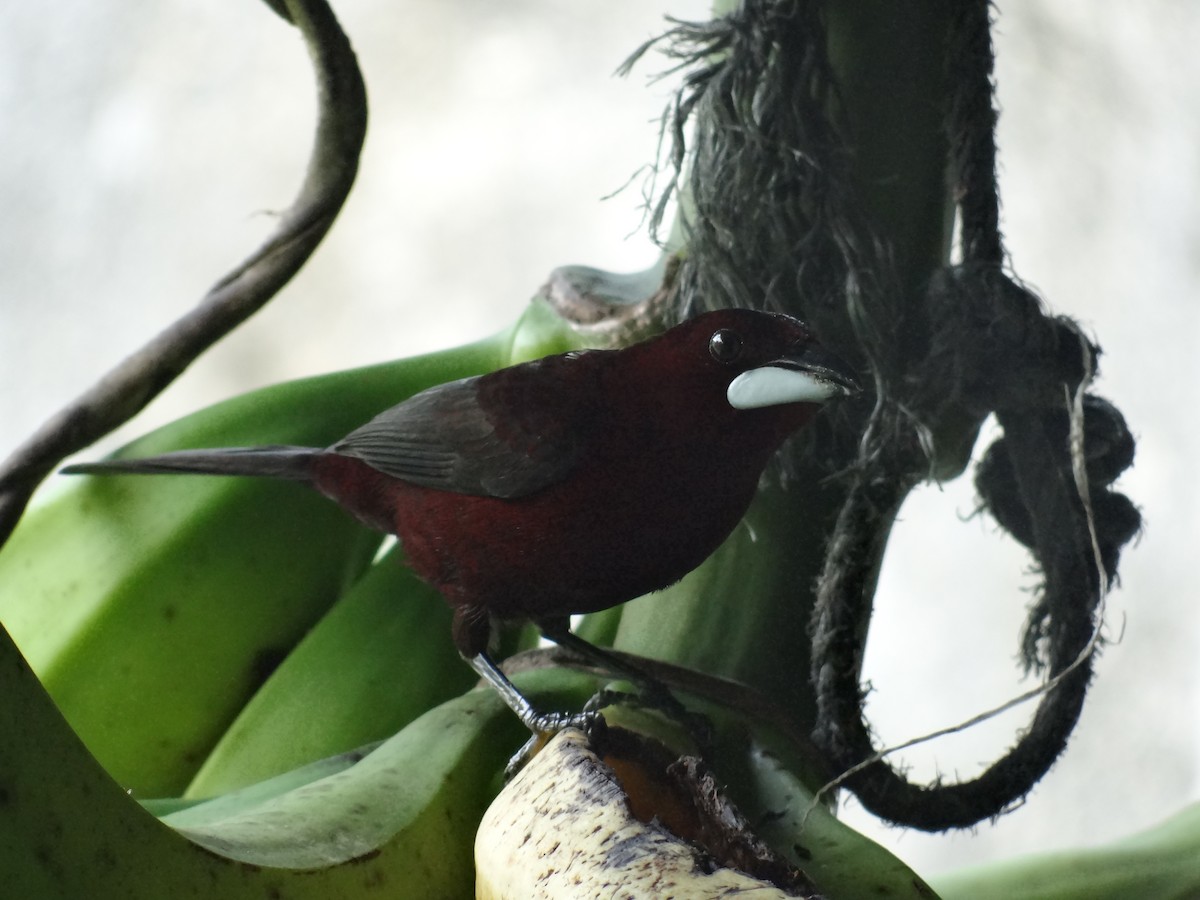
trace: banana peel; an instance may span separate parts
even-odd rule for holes
[[[815,895],[788,891],[714,860],[713,854],[682,838],[654,818],[647,821],[636,815],[616,773],[591,748],[583,733],[574,729],[559,733],[505,789],[486,811],[475,840],[476,900],[539,900],[607,896],[616,892],[627,898],[685,897],[706,900],[747,892],[770,900]],[[672,797],[661,807],[679,807]]]
[[[477,900],[541,900],[618,895],[635,900],[672,896],[704,900],[749,894],[757,898],[850,898],[874,896],[930,899],[938,895],[893,856],[843,825],[839,844],[865,852],[855,863],[846,858],[820,861],[830,847],[838,846],[827,810],[794,838],[810,847],[803,859],[789,859],[766,843],[698,760],[677,759],[665,747],[613,728],[592,742],[578,730],[562,731],[499,795],[484,815],[475,842]]]

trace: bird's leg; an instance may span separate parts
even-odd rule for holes
[[[532,733],[528,741],[510,758],[505,770],[506,779],[512,778],[552,735],[568,727],[580,728],[594,741],[596,727],[603,724],[603,718],[597,712],[584,712],[576,714],[538,711],[507,677],[486,652],[480,652],[471,657],[464,657],[474,670],[495,689],[505,703]]]
[[[485,607],[463,604],[455,605],[452,623],[452,635],[455,645],[463,659],[486,681],[494,688],[506,704],[535,736],[544,737],[570,726],[583,727],[587,724],[582,718],[559,713],[540,713],[508,678],[491,657],[487,650],[495,634],[496,623]]]
[[[670,691],[665,684],[622,658],[585,640],[572,632],[566,619],[546,619],[536,623],[542,635],[580,659],[610,674],[625,678],[638,686],[642,692],[642,700],[647,707],[657,709],[683,725],[702,748],[707,748],[711,739],[711,726],[706,717],[689,711]],[[601,699],[608,699],[602,691]]]
[[[588,731],[597,716],[593,713],[571,714],[567,713],[538,711],[507,677],[486,652],[481,652],[466,659],[473,669],[496,690],[504,701],[536,738],[544,738],[568,727],[576,727]]]

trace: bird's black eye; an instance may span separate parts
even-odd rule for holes
[[[728,329],[720,329],[713,334],[709,342],[709,352],[715,360],[723,364],[733,363],[741,355],[743,344],[741,336],[735,331]]]

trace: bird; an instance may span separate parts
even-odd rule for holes
[[[606,609],[669,586],[701,564],[730,534],[747,511],[765,468],[784,440],[811,420],[827,400],[860,390],[852,368],[820,343],[806,323],[782,313],[729,308],[698,314],[654,336],[621,348],[570,351],[431,387],[386,410],[329,447],[269,446],[182,450],[151,457],[78,463],[62,469],[65,474],[198,474],[288,479],[315,488],[371,528],[397,536],[411,570],[438,590],[453,609],[452,638],[460,655],[492,686],[535,735],[552,733],[575,719],[537,710],[500,670],[489,649],[500,622],[531,621],[546,637],[579,654],[611,663],[611,656],[570,632],[569,616]]]

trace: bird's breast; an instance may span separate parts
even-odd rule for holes
[[[439,590],[452,605],[484,609],[503,618],[545,618],[602,610],[670,585],[703,562],[736,526],[751,501],[764,462],[712,441],[688,442],[672,450],[664,441],[639,443],[630,450],[592,454],[559,482],[518,500],[463,494],[419,486],[384,475],[357,459],[329,455],[315,465],[315,485],[372,527],[398,535],[412,570]]]
[[[632,460],[584,466],[567,479],[528,497],[513,500],[452,494],[407,486],[396,491],[395,526],[413,568],[455,604],[483,607],[502,617],[533,618],[568,615],[605,609],[674,583],[709,556],[739,521],[751,499],[758,476],[714,482],[694,471],[667,471]]]

